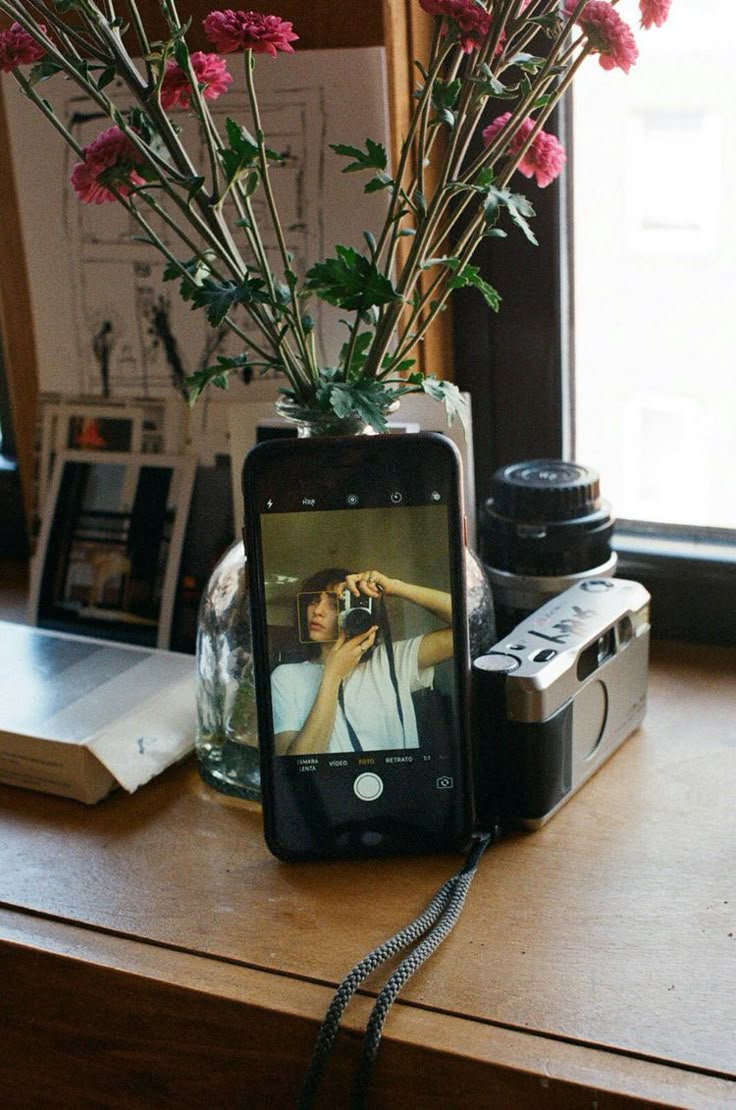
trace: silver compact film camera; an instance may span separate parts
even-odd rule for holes
[[[646,710],[650,621],[648,591],[638,582],[603,577],[583,579],[527,617],[486,653],[474,660],[472,671],[476,811],[480,825],[514,820],[534,829],[544,824],[640,725]]]
[[[364,634],[376,623],[374,613],[374,599],[362,594],[356,597],[347,587],[338,598],[338,625],[344,632],[347,639]]]

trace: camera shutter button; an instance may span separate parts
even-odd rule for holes
[[[354,792],[359,799],[366,802],[374,801],[378,799],[383,792],[384,784],[380,776],[372,772],[365,772],[357,776],[353,785]]]
[[[476,670],[491,672],[507,672],[515,670],[521,665],[520,660],[516,657],[507,653],[497,652],[490,652],[478,657],[473,662],[473,666]]]

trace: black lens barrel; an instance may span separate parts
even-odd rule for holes
[[[595,470],[577,463],[551,459],[541,459],[507,465],[497,470],[492,479],[491,494],[485,504],[480,523],[480,551],[483,561],[498,570],[526,576],[556,576],[576,574],[604,565],[611,557],[611,540],[615,520],[608,503],[601,498],[599,476]]]

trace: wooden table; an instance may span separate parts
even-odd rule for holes
[[[660,644],[654,651],[646,725],[543,830],[511,836],[486,853],[457,930],[406,988],[389,1017],[373,1081],[371,1107],[611,1108],[635,1103],[694,1107],[736,1105],[736,652]],[[95,807],[6,787],[0,788],[0,1106],[34,1108],[292,1107],[318,1026],[336,984],[359,957],[411,919],[460,861],[451,857],[287,866],[270,857],[262,843],[258,808],[211,793],[189,761],[130,796],[119,793]],[[372,997],[369,989],[355,999],[328,1072],[319,1106],[342,1108]]]

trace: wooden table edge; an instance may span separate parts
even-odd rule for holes
[[[484,1101],[473,1102],[473,1090],[483,1099],[495,1083],[519,1090],[513,1104],[523,1106],[545,1103],[551,1088],[560,1085],[561,1106],[590,1105],[590,1091],[604,1097],[604,1106],[639,1104],[669,1106],[723,1107],[736,1104],[736,1084],[734,1080],[593,1045],[569,1042],[528,1030],[512,1029],[422,1007],[399,999],[389,1016],[374,1077],[376,1105],[390,1105],[381,1099],[381,1090],[393,1090],[397,1075],[402,1075],[402,1098],[411,1098],[406,1086],[408,1057],[417,1057],[416,1082],[420,1082],[428,1061],[440,1066],[447,1083],[461,1083],[465,1107],[485,1105]],[[261,1026],[265,1015],[275,1018],[297,1052],[291,1063],[300,1075],[307,1063],[317,1028],[332,996],[334,986],[167,947],[0,906],[0,961],[10,973],[30,960],[69,975],[72,982],[88,967],[107,974],[113,1008],[116,982],[132,982],[142,995],[163,986],[178,990],[182,1007],[191,1004],[195,995],[206,996],[215,1006],[231,1004],[242,1017],[243,1030]],[[342,1039],[353,1043],[352,1051],[340,1051],[342,1072],[356,1062],[358,1047],[372,1004],[371,996],[357,995],[344,1017]],[[36,1014],[43,1005],[42,994],[32,1000]],[[248,1070],[244,1065],[243,1082],[247,1086]]]

